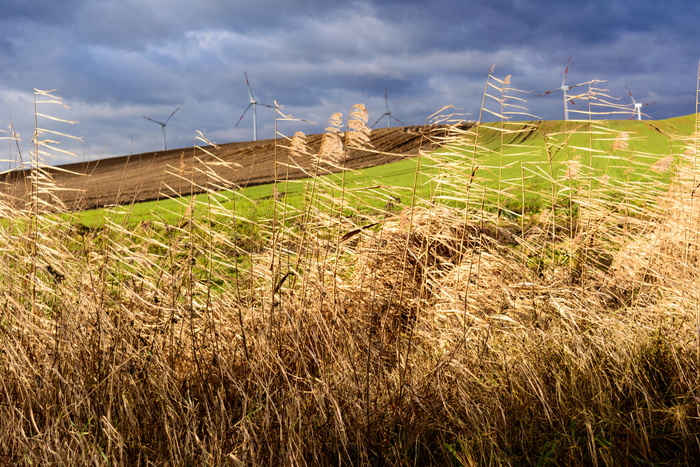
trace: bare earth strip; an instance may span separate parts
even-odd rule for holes
[[[270,183],[277,179],[298,179],[307,176],[303,169],[310,167],[310,156],[290,160],[285,140],[264,140],[256,142],[237,142],[214,147],[179,149],[139,154],[66,165],[47,169],[59,190],[55,192],[69,210],[80,210],[159,199],[163,197],[194,194],[222,186],[224,180],[227,187],[242,187]],[[373,130],[371,137],[372,151],[350,150],[345,166],[349,169],[360,169],[393,162],[417,155],[420,149],[430,149],[430,133],[435,132],[435,127],[410,126]],[[0,173],[0,189],[4,195],[22,203],[29,191],[29,170]],[[322,135],[308,135],[307,142],[308,153],[318,153]]]

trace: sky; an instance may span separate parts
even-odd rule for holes
[[[630,105],[627,87],[642,104],[649,118],[661,119],[694,113],[700,43],[700,3],[695,0],[604,0],[582,1],[540,0],[378,0],[374,1],[286,0],[0,0],[0,130],[6,139],[14,129],[21,141],[0,140],[0,170],[28,160],[34,128],[34,89],[51,90],[70,109],[54,104],[39,104],[37,112],[77,122],[70,124],[39,117],[39,127],[76,135],[80,140],[51,136],[75,157],[57,153],[48,163],[57,164],[161,150],[163,146],[162,126],[142,117],[146,116],[161,122],[179,108],[166,125],[167,148],[192,148],[199,134],[216,144],[253,140],[253,109],[238,121],[249,104],[246,71],[255,99],[261,104],[282,106],[281,113],[311,122],[277,120],[277,132],[291,136],[294,132],[321,133],[333,112],[347,116],[354,104],[362,103],[368,108],[370,125],[387,126],[386,103],[393,117],[408,125],[418,125],[445,106],[466,120],[477,120],[488,73],[503,79],[510,74],[510,86],[519,90],[532,117],[516,119],[563,119],[563,101],[560,92],[538,97],[543,92],[559,87],[568,63],[567,85],[600,80],[599,88]],[[275,109],[257,106],[257,139],[275,137]]]

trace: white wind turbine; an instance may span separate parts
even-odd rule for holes
[[[385,86],[385,100],[386,110],[384,114],[376,121],[374,123],[371,127],[372,129],[382,118],[387,117],[387,127],[388,129],[391,125],[391,119],[395,120],[399,123],[405,126],[406,124],[401,121],[392,115],[388,105],[388,96],[387,89]]]
[[[161,122],[145,116],[142,118],[144,118],[160,125],[161,125],[162,129],[163,139],[163,151],[167,150],[166,141],[166,126],[168,122],[172,117],[179,109],[181,107],[177,107],[171,114],[164,122]]]
[[[253,106],[253,141],[257,141],[257,106],[262,105],[269,108],[277,108],[270,105],[258,103],[254,96],[247,76],[247,72],[245,70],[244,72],[250,100],[249,104],[239,119],[235,126],[237,128],[243,118],[249,109]]]
[[[626,84],[625,86],[631,99],[633,103],[636,116],[637,120],[642,120],[642,115],[641,108],[648,105],[652,105],[655,103],[640,103],[635,100],[630,90]]]
[[[591,83],[592,82],[581,83],[573,85],[566,85],[566,81],[568,73],[571,60],[571,56],[570,56],[567,63],[564,73],[561,86],[557,88],[550,90],[538,95],[537,97],[541,97],[552,93],[558,91],[562,91],[563,96],[564,114],[564,121],[568,120],[568,112],[569,114],[568,102],[572,100],[572,99],[568,97],[567,92],[575,87]]]

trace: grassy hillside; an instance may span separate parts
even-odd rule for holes
[[[468,142],[452,144],[441,151],[421,157],[350,172],[345,175],[344,186],[354,194],[353,208],[368,211],[385,208],[389,204],[396,210],[409,207],[414,196],[424,199],[439,195],[441,169],[454,163],[462,166],[462,171],[478,168],[473,181],[489,192],[487,207],[518,213],[541,210],[543,194],[549,196],[553,189],[562,190],[561,179],[567,179],[566,189],[576,189],[587,183],[596,188],[601,181],[624,185],[651,182],[653,186],[667,186],[672,169],[661,170],[655,164],[677,164],[677,155],[681,154],[694,125],[694,115],[660,121],[614,120],[602,122],[567,122],[563,121],[483,124],[461,136]],[[295,209],[300,209],[303,203],[304,188],[310,181],[306,179],[288,181],[243,189],[236,193],[224,191],[215,196],[216,202],[228,207],[236,206],[242,216],[267,217],[272,211],[274,189],[284,193],[285,202]],[[131,226],[157,217],[167,223],[177,222],[189,205],[187,199],[141,203],[116,209],[117,219],[124,219]],[[83,211],[75,215],[78,222],[90,227],[100,226],[105,218],[105,210]],[[581,177],[567,177],[573,168],[586,171],[588,179],[581,181]],[[211,194],[198,196],[197,203],[205,203]]]
[[[700,207],[698,203],[697,121],[694,116],[653,123],[631,121],[503,123],[452,128],[430,135],[442,148],[397,164],[329,175],[332,167],[342,167],[350,148],[368,148],[367,112],[358,104],[346,121],[333,115],[318,151],[309,151],[300,133],[289,142],[293,160],[307,160],[305,180],[163,201],[88,213],[61,212],[50,176],[38,163],[32,177],[33,196],[25,207],[0,201],[3,260],[0,264],[0,458],[8,464],[49,465],[65,463],[111,465],[167,464],[178,465],[696,465],[700,459],[698,387],[700,304]],[[44,150],[37,138],[36,158]]]

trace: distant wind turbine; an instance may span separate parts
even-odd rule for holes
[[[637,120],[642,120],[642,115],[641,108],[648,105],[652,105],[655,103],[640,103],[635,100],[629,88],[628,88],[626,84],[625,86],[631,99],[633,103],[636,116]]]
[[[384,114],[376,121],[374,123],[371,127],[372,129],[382,118],[387,117],[387,127],[388,129],[391,125],[391,119],[395,120],[399,123],[405,126],[406,124],[401,121],[393,116],[392,115],[388,105],[388,96],[387,89],[385,86],[385,100],[386,110]]]
[[[568,97],[567,92],[568,91],[576,87],[581,85],[590,84],[590,82],[576,84],[571,86],[566,85],[566,81],[568,73],[571,60],[571,56],[570,56],[567,63],[563,76],[561,87],[550,90],[538,95],[537,97],[541,97],[558,91],[562,91],[563,95],[564,115],[564,121],[568,120],[568,112],[569,114],[568,102],[572,100],[572,99]]]
[[[247,112],[252,106],[253,110],[253,140],[257,142],[257,106],[262,105],[269,108],[275,108],[277,107],[265,104],[260,104],[254,97],[249,81],[246,70],[244,72],[250,100],[250,102],[241,116],[235,126],[237,128],[243,118]]]
[[[177,107],[164,122],[161,122],[145,116],[142,118],[144,118],[160,125],[161,125],[162,129],[163,139],[163,151],[167,150],[166,141],[166,126],[168,122],[172,117],[179,109],[181,107]]]

